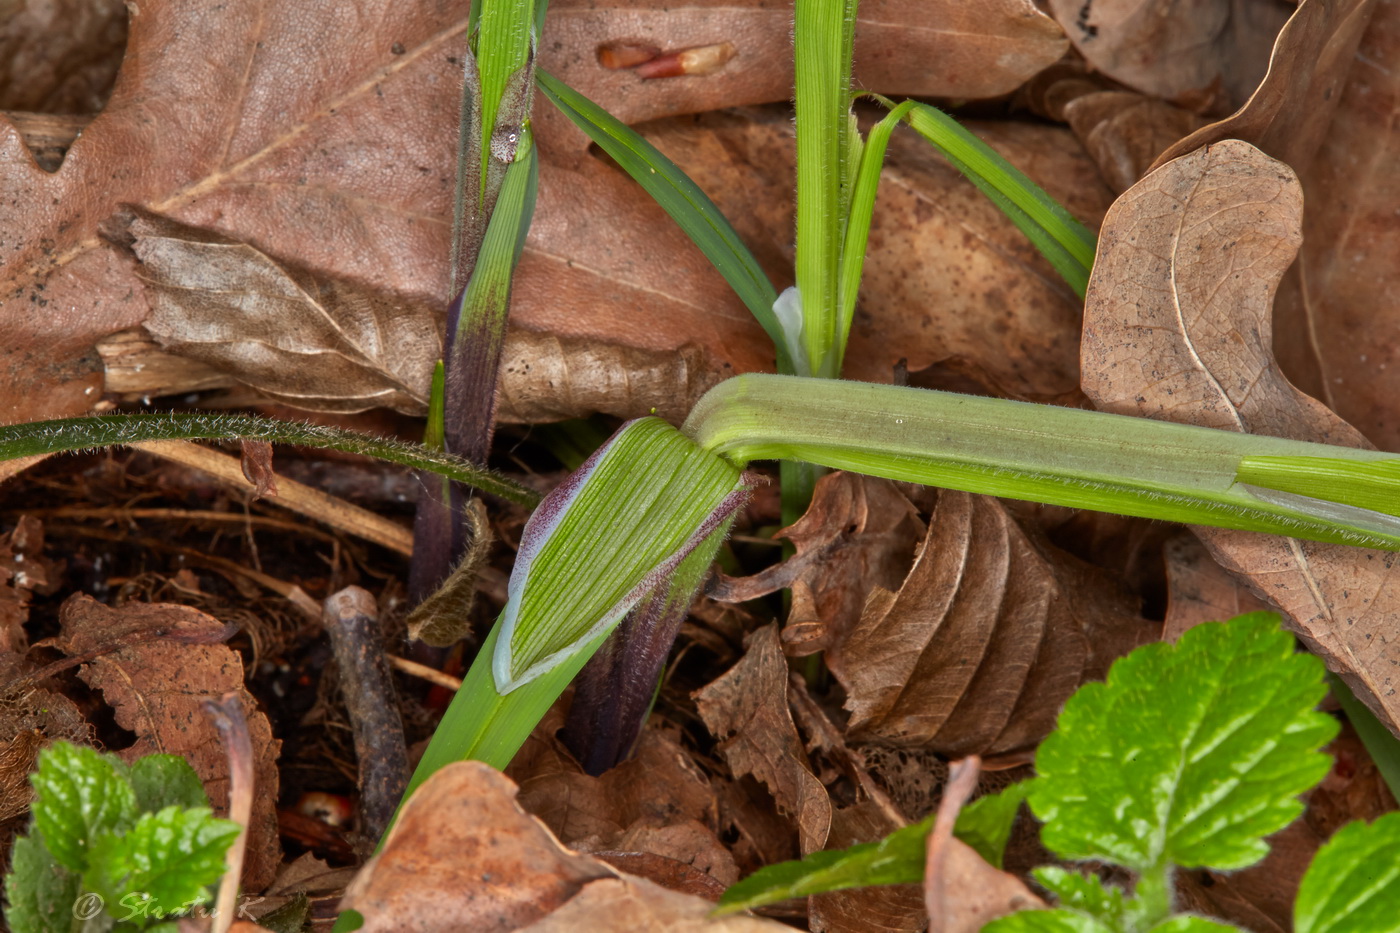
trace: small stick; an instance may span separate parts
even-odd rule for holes
[[[365,839],[376,842],[390,822],[406,786],[409,772],[406,746],[400,713],[383,649],[374,597],[363,589],[351,585],[326,599],[321,621],[329,635],[341,677],[341,689],[352,724],[356,754],[359,762],[360,832]]]
[[[212,933],[227,933],[235,919],[238,896],[253,801],[254,781],[254,764],[250,735],[238,692],[230,691],[219,700],[205,699],[201,705],[223,740],[229,760],[229,802],[227,818],[241,826],[241,831],[226,855],[227,870],[221,880],[216,902]]]
[[[981,765],[980,757],[974,756],[950,763],[948,780],[927,843],[927,857],[924,890],[930,933],[940,933],[945,927],[947,911],[947,897],[945,865],[949,846],[960,811],[976,789]]]
[[[393,667],[406,674],[426,681],[454,692],[460,689],[462,684],[462,679],[443,672],[429,666],[395,655],[386,653],[385,657]]]

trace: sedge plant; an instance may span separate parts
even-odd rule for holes
[[[1096,873],[1053,865],[1031,873],[1054,906],[1009,914],[982,927],[985,933],[1204,933],[1240,930],[1235,926],[1178,911],[1172,877],[1182,869],[1230,872],[1259,863],[1270,850],[1265,837],[1284,828],[1304,809],[1297,797],[1324,778],[1332,761],[1319,750],[1338,733],[1336,720],[1314,708],[1327,691],[1321,660],[1296,651],[1294,639],[1280,629],[1277,614],[1260,612],[1191,628],[1177,642],[1145,645],[1112,664],[1106,682],[1085,684],[1067,702],[1054,731],[1036,751],[1036,777],[976,802],[961,814],[953,831],[999,868],[1016,810],[1023,798],[1040,823],[1043,845],[1063,860],[1121,867],[1134,876],[1131,891],[1106,883]],[[1300,933],[1388,933],[1400,928],[1400,813],[1390,813],[1371,823],[1349,823],[1317,852],[1297,891],[1292,928]],[[923,881],[931,817],[875,842],[766,867],[728,889],[719,904],[722,914],[827,891]]]

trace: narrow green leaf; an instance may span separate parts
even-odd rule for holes
[[[1316,540],[1400,550],[1400,519],[1375,513],[1345,520],[1262,499],[1234,480],[1242,457],[1271,455],[1332,456],[1360,463],[1398,459],[1392,454],[1286,440],[1088,411],[910,388],[748,373],[722,382],[696,404],[683,429],[700,445],[737,462],[764,459],[799,460],[909,482],[1121,514],[1275,533]]]
[[[536,83],[553,104],[592,139],[665,210],[710,261],[752,313],[777,348],[779,371],[793,372],[791,361],[784,345],[783,332],[772,310],[778,296],[759,264],[716,205],[676,165],[639,134],[580,93],[542,70],[536,69]]]
[[[890,833],[885,839],[837,850],[814,852],[803,859],[766,866],[726,890],[715,913],[730,913],[809,895],[857,887],[922,882],[925,870],[927,837],[933,823],[932,817]],[[954,835],[975,849],[988,862],[1000,867],[1015,816],[1028,789],[1028,782],[1019,782],[996,794],[979,798],[959,813]]]
[[[1116,929],[1122,927],[1125,910],[1123,890],[1115,886],[1105,885],[1097,876],[1070,871],[1058,866],[1045,866],[1033,870],[1032,874],[1038,883],[1055,898],[1059,906],[1090,914]]]
[[[393,440],[325,426],[286,422],[253,416],[199,412],[189,413],[103,415],[0,426],[0,460],[142,442],[149,440],[184,439],[236,440],[257,439],[308,447],[334,449],[360,454],[432,472],[528,507],[537,504],[540,497],[536,492],[451,454]]]
[[[1300,884],[1294,911],[1296,933],[1397,933],[1400,929],[1400,812],[1391,812],[1369,824],[1354,822],[1343,827],[1318,852]]]
[[[1119,933],[1112,928],[1087,915],[1064,909],[1051,910],[1024,910],[999,918],[984,926],[981,933]]]
[[[1239,482],[1291,494],[1393,515],[1400,514],[1400,459],[1361,464],[1348,459],[1319,457],[1286,457],[1252,456],[1242,459],[1237,476]]]
[[[1329,671],[1327,681],[1332,694],[1336,698],[1376,766],[1393,797],[1400,799],[1400,741],[1352,691],[1339,677]]]
[[[57,741],[40,752],[37,771],[31,778],[37,795],[32,806],[33,826],[58,863],[70,871],[81,873],[87,868],[90,842],[100,833],[124,829],[136,816],[136,799],[130,783],[118,770],[116,760],[91,749]]]
[[[151,917],[168,916],[212,899],[208,887],[218,881],[226,871],[225,854],[241,830],[235,822],[215,818],[207,807],[187,808],[173,806],[143,815],[126,833],[106,832],[96,837],[91,847],[91,863],[84,875],[84,884],[114,905],[131,896],[138,897]]]
[[[744,487],[738,468],[696,446],[691,440],[658,418],[644,418],[627,423],[541,504],[524,528],[500,623],[503,635],[492,664],[498,689],[503,695],[554,667],[609,630],[647,592],[655,588],[698,543],[697,528],[709,532],[719,507]]]
[[[67,933],[74,925],[74,911],[82,909],[80,877],[64,868],[36,836],[23,836],[15,839],[11,852],[11,867],[5,879],[6,903],[4,918],[12,933]]]
[[[137,813],[151,813],[173,805],[192,808],[208,807],[209,803],[200,779],[185,759],[176,755],[155,754],[142,757],[132,764],[127,776],[134,790]]]
[[[1276,615],[1258,612],[1229,622],[1201,625],[1186,632],[1176,645],[1157,643],[1140,648],[1113,664],[1106,683],[1084,685],[1066,704],[1055,731],[1039,747],[1029,803],[1043,823],[1042,841],[1063,857],[1107,860],[1141,872],[1159,872],[1165,864],[1231,870],[1253,865],[1269,851],[1263,837],[1281,829],[1303,810],[1297,796],[1325,776],[1330,759],[1318,750],[1337,733],[1337,722],[1314,708],[1324,694],[1322,661],[1295,651],[1293,638],[1279,629]]]
[[[1096,238],[1088,229],[1038,186],[991,148],[947,115],[925,104],[917,104],[908,116],[911,127],[942,152],[948,160],[1002,210],[1030,240],[1082,299],[1085,293],[1096,247]]]

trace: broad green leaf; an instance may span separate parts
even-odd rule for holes
[[[722,897],[720,913],[733,912],[813,894],[858,887],[922,882],[925,870],[927,837],[933,823],[932,817],[895,831],[881,841],[855,845],[845,849],[815,852],[803,859],[767,866],[729,888]],[[981,797],[960,812],[954,834],[990,863],[999,868],[1014,820],[1029,783],[1021,782],[993,795]]]
[[[1033,182],[990,147],[947,115],[925,104],[918,104],[908,116],[911,127],[937,148],[1023,232],[1081,298],[1085,294],[1096,247],[1095,235]]]
[[[738,468],[704,450],[659,418],[644,418],[627,423],[579,469],[547,497],[525,526],[508,587],[508,599],[500,619],[501,636],[492,661],[497,691],[503,695],[562,664],[600,636],[606,634],[641,597],[656,587],[742,500],[745,488]]]
[[[1152,927],[1149,933],[1245,933],[1239,927],[1191,915],[1179,915],[1170,918]]]
[[[199,778],[184,758],[175,755],[156,754],[143,757],[131,765],[127,775],[135,794],[137,813],[151,813],[172,805],[184,807],[208,807],[209,802]]]
[[[1294,912],[1296,933],[1395,933],[1400,930],[1400,812],[1391,812],[1368,824],[1356,822],[1344,826],[1317,852],[1299,887]]]
[[[536,83],[552,103],[619,164],[682,229],[722,275],[776,345],[779,372],[794,372],[784,343],[783,332],[772,310],[778,295],[755,258],[711,199],[678,167],[637,132],[621,122],[592,101],[544,71],[536,69]]]
[[[117,768],[118,761],[92,749],[57,741],[43,750],[38,757],[38,769],[32,780],[36,793],[32,809],[34,827],[57,862],[70,871],[81,873],[88,867],[89,844],[99,833],[125,829],[136,816],[136,799],[130,784]]]
[[[984,796],[972,802],[959,813],[955,826],[955,836],[973,848],[990,864],[1000,869],[1016,816],[1029,789],[1029,781],[1022,781],[1005,788],[997,793]]]
[[[35,836],[16,838],[11,853],[11,869],[5,878],[6,900],[5,919],[12,933],[67,933],[73,926],[75,905],[79,905],[81,884],[79,876],[66,870]]]
[[[84,875],[84,884],[113,904],[133,896],[150,906],[150,916],[168,915],[210,899],[209,886],[217,883],[226,870],[225,855],[240,831],[236,823],[214,817],[208,807],[186,808],[171,805],[155,813],[146,813],[125,833],[108,832],[98,836],[91,846],[91,863]]]
[[[1344,519],[1261,499],[1234,479],[1242,457],[1270,455],[1323,455],[1365,464],[1398,459],[1394,454],[1293,441],[1111,414],[913,388],[752,373],[728,379],[708,392],[694,407],[682,430],[703,447],[738,462],[760,459],[799,460],[897,480],[1100,511],[1290,535],[1308,539],[1400,550],[1400,518],[1375,513]]]
[[[1140,871],[1160,871],[1165,864],[1232,870],[1252,865],[1269,851],[1262,837],[1281,829],[1303,810],[1297,796],[1325,776],[1330,759],[1317,751],[1338,732],[1337,722],[1314,708],[1324,694],[1322,661],[1296,652],[1293,638],[1279,629],[1276,615],[1256,612],[1228,622],[1202,625],[1187,631],[1176,645],[1161,643],[1141,647],[1113,664],[1106,683],[1085,685],[1067,703],[1054,733],[1041,744],[1036,761],[1037,774],[1027,799],[1043,824],[1042,841],[1062,857],[1102,859]]]
[[[1058,866],[1045,866],[1031,871],[1037,882],[1054,897],[1060,906],[1085,912],[1099,918],[1113,927],[1120,927],[1124,912],[1124,893],[1119,887],[1104,884],[1097,876],[1070,871]]]
[[[1023,910],[997,919],[982,927],[982,933],[1117,933],[1119,932],[1088,915],[1065,909],[1050,910]]]

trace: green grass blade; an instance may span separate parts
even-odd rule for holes
[[[1112,414],[910,388],[748,373],[720,384],[697,403],[683,430],[705,448],[735,460],[792,459],[883,477],[974,492],[1136,516],[1266,532],[1330,542],[1400,550],[1400,518],[1354,508],[1344,520],[1303,500],[1291,503],[1262,499],[1234,478],[1241,460],[1249,456],[1326,456],[1364,464],[1396,459],[1395,455],[1202,428]]]
[[[1370,709],[1360,701],[1345,683],[1333,673],[1328,672],[1327,679],[1332,694],[1338,701],[1355,731],[1375,763],[1384,781],[1394,797],[1400,800],[1400,740],[1385,727]]]
[[[811,374],[832,378],[839,377],[842,351],[838,312],[841,253],[850,194],[849,183],[859,151],[859,136],[852,125],[850,83],[856,0],[797,0],[795,7],[795,73],[797,216],[795,277],[802,304],[803,338]]]
[[[669,214],[722,275],[776,345],[779,371],[793,372],[783,339],[783,332],[771,308],[778,295],[754,257],[719,209],[680,168],[631,128],[587,98],[539,68],[535,78],[544,95],[628,173]]]
[[[947,115],[925,104],[915,104],[909,115],[909,124],[941,152],[1015,223],[1082,299],[1085,293],[1096,247],[1095,235],[1038,186],[991,148]]]
[[[390,439],[325,426],[281,421],[248,415],[200,413],[172,413],[168,414],[117,414],[27,423],[0,427],[0,460],[137,443],[150,440],[195,439],[218,440],[257,439],[306,447],[335,449],[373,457],[438,474],[531,508],[541,500],[538,494],[510,480],[449,453]]]
[[[480,14],[479,37],[476,51],[479,71],[481,102],[481,115],[476,156],[481,167],[479,197],[485,197],[492,142],[497,130],[498,115],[502,115],[503,106],[512,77],[528,66],[533,46],[534,4],[531,0],[483,0]],[[519,114],[503,114],[513,124],[523,126],[528,107],[522,107]]]

